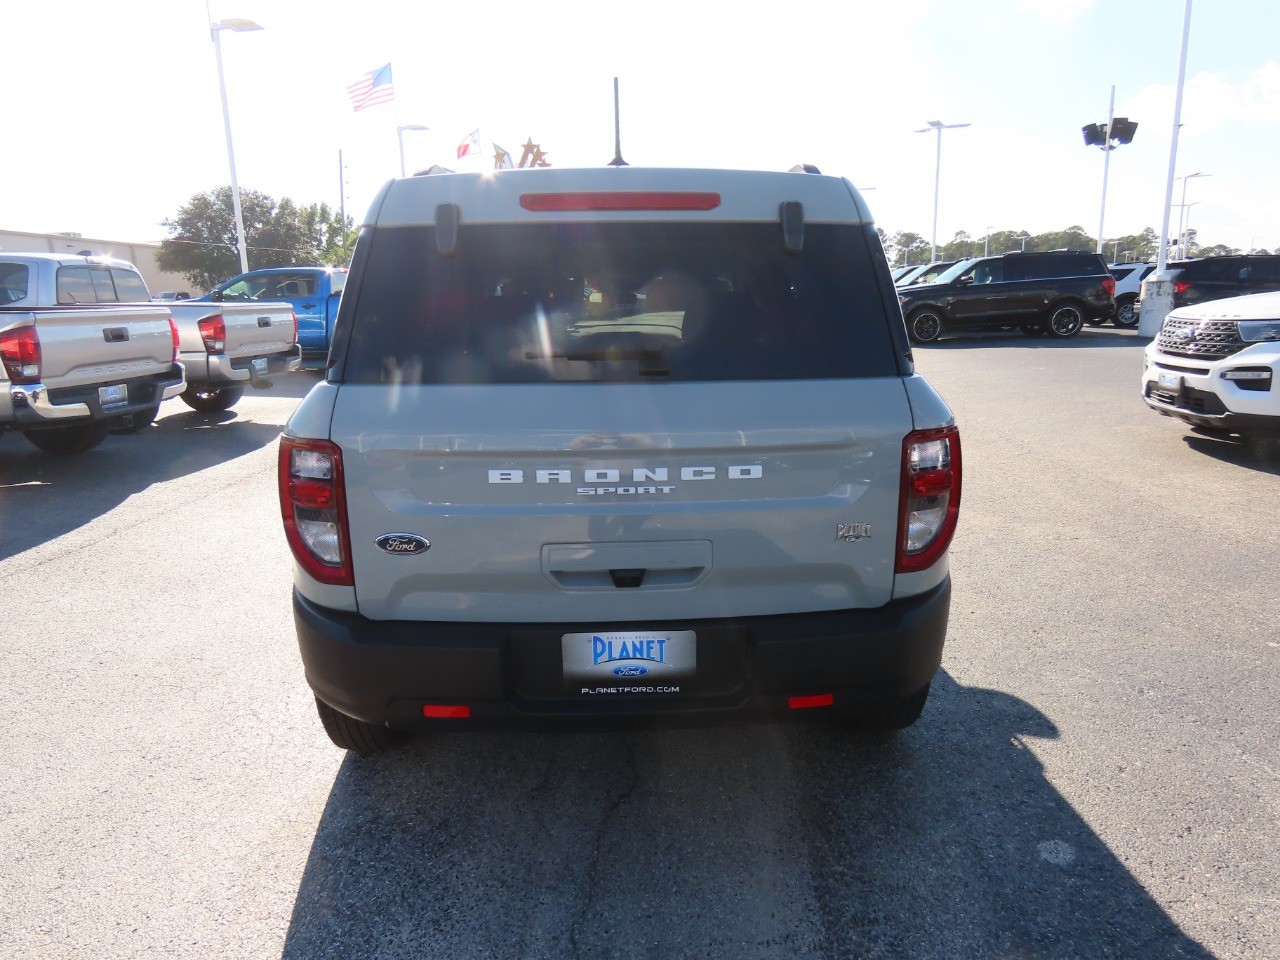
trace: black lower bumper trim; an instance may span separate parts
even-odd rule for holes
[[[929,592],[877,608],[727,619],[633,623],[489,623],[373,621],[354,613],[323,608],[294,592],[295,625],[308,681],[319,698],[349,716],[403,730],[482,723],[516,724],[559,719],[749,718],[790,713],[789,697],[832,694],[831,707],[802,711],[805,715],[856,715],[908,697],[928,685],[940,666],[949,610],[950,579]],[[693,630],[697,637],[697,676],[680,685],[679,693],[652,692],[582,697],[567,689],[561,670],[560,639],[566,633],[655,630]],[[468,706],[470,720],[423,718],[422,707],[425,703]]]

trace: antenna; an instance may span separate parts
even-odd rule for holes
[[[620,138],[619,84],[617,76],[613,79],[614,93],[615,119],[615,157],[610,161],[608,165],[620,167],[629,165],[622,157],[621,153]]]

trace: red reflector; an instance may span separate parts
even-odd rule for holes
[[[452,705],[424,704],[422,708],[423,717],[431,718],[451,719],[455,718],[462,719],[469,718],[471,714],[471,707],[464,705]]]
[[[520,204],[524,209],[536,212],[669,210],[713,210],[721,204],[721,196],[717,193],[689,192],[578,192],[564,193],[521,194]]]
[[[794,696],[788,698],[788,709],[805,709],[832,706],[835,697],[830,693],[823,694],[804,696]]]
[[[328,481],[295,480],[289,480],[288,489],[291,502],[300,506],[318,509],[326,509],[334,506],[334,491],[332,483]]]

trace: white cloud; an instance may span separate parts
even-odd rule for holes
[[[1280,63],[1272,61],[1255,70],[1239,83],[1233,83],[1220,73],[1201,72],[1191,77],[1185,85],[1181,119],[1183,136],[1192,137],[1215,132],[1227,126],[1244,123],[1280,124]],[[1150,85],[1129,102],[1130,116],[1159,116],[1172,117],[1174,90],[1173,85]]]

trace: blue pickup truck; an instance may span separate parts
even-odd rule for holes
[[[304,360],[327,357],[333,325],[348,272],[346,268],[317,266],[261,268],[233,277],[218,286],[200,300],[227,301],[281,301],[290,303],[297,318],[298,340]]]

